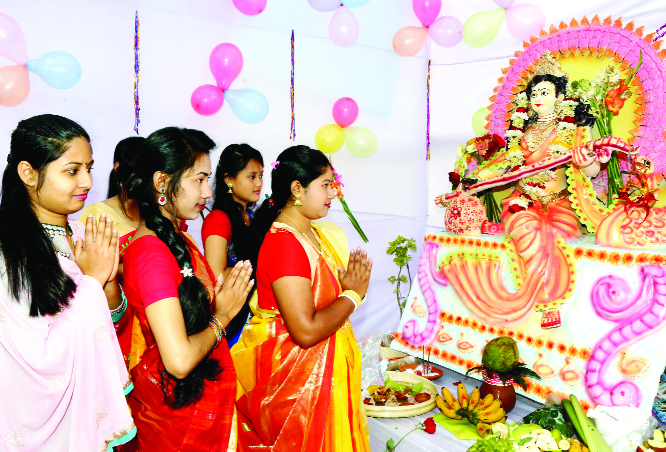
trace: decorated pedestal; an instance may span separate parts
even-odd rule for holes
[[[484,345],[497,336],[509,336],[517,341],[522,361],[542,378],[538,381],[527,379],[526,396],[543,401],[552,392],[564,397],[574,393],[584,406],[650,406],[657,391],[660,376],[666,364],[666,328],[666,187],[661,172],[666,166],[666,118],[663,114],[666,52],[653,34],[643,37],[643,27],[596,17],[551,27],[525,43],[503,71],[491,100],[487,135],[460,145],[454,171],[448,174],[453,191],[437,197],[435,203],[446,208],[445,230],[428,236],[419,262],[417,283],[413,284],[393,347],[419,355],[424,347],[436,363],[461,372],[480,365]]]
[[[561,244],[574,263],[576,277],[569,299],[560,306],[560,325],[551,329],[542,327],[542,312],[533,311],[518,321],[507,322],[492,312],[476,312],[463,302],[439,268],[459,258],[463,262],[491,258],[494,265],[502,267],[505,287],[515,287],[518,259],[511,240],[500,236],[461,237],[442,232],[425,236],[426,243],[418,266],[418,283],[413,285],[393,348],[410,353],[419,353],[422,347],[430,351],[431,361],[461,373],[480,364],[484,345],[496,336],[510,336],[518,342],[522,360],[542,377],[542,381],[528,380],[527,391],[517,390],[533,400],[544,400],[552,391],[562,396],[574,393],[589,406],[638,404],[649,406],[656,393],[660,376],[666,364],[666,329],[662,328],[666,320],[666,258],[666,250],[645,252],[616,249],[595,245],[591,236]],[[497,307],[512,301],[496,299]],[[482,274],[476,284],[486,284]]]

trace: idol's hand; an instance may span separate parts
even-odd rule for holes
[[[339,277],[343,290],[354,290],[361,298],[365,297],[369,283],[373,262],[367,255],[367,252],[359,247],[355,250],[351,250],[348,264],[346,272],[342,266],[338,266]]]
[[[85,240],[78,239],[74,251],[75,261],[84,275],[90,276],[98,280],[103,288],[107,282],[115,277],[117,271],[119,258],[118,239],[118,231],[112,227],[113,221],[103,213],[100,217],[98,225],[95,225],[95,221],[94,216],[89,215],[86,221],[85,236]]]
[[[215,287],[215,300],[216,306],[215,315],[222,324],[225,328],[232,319],[236,316],[243,306],[251,289],[254,284],[254,280],[250,280],[252,272],[252,267],[249,261],[240,261],[234,267],[226,280],[223,280],[222,273],[218,276]]]
[[[573,149],[572,154],[572,159],[574,164],[582,168],[589,166],[594,163],[595,159],[594,153],[590,151],[589,146],[580,146]]]

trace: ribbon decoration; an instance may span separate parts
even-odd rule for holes
[[[427,122],[426,137],[427,151],[426,160],[429,161],[430,159],[430,136],[429,132],[430,126],[430,78],[431,60],[428,61],[427,85]]]
[[[134,130],[138,136],[140,131],[138,129],[140,121],[139,90],[138,92],[139,84],[140,60],[139,22],[138,9],[135,15],[135,24],[134,47],[134,103],[135,117]]]
[[[294,97],[295,90],[294,89],[295,61],[294,58],[294,31],[292,28],[291,41],[291,120],[290,139],[294,142],[296,137],[295,122]]]

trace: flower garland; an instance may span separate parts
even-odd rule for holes
[[[522,91],[516,95],[514,111],[510,118],[511,124],[506,133],[507,146],[504,156],[509,168],[513,171],[520,169],[524,164],[525,160],[521,142],[525,132],[526,124],[530,117],[528,113],[529,103],[526,92]],[[560,105],[561,109],[558,117],[557,136],[548,147],[548,154],[552,157],[557,157],[568,153],[572,148],[572,143],[576,128],[575,113],[579,100],[572,98],[565,98]],[[545,185],[548,181],[556,179],[556,175],[552,170],[547,170],[523,179],[523,187],[524,193],[508,203],[509,210],[514,213],[523,210],[527,210],[537,198],[546,196]]]

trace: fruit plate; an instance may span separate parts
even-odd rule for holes
[[[393,371],[389,371],[385,373],[392,381],[412,386],[418,383],[422,382],[424,386],[420,393],[430,393],[431,399],[423,403],[407,406],[384,406],[364,405],[367,415],[371,417],[385,418],[411,417],[427,413],[435,408],[436,404],[436,396],[438,392],[437,386],[428,380],[417,375],[401,372]]]

